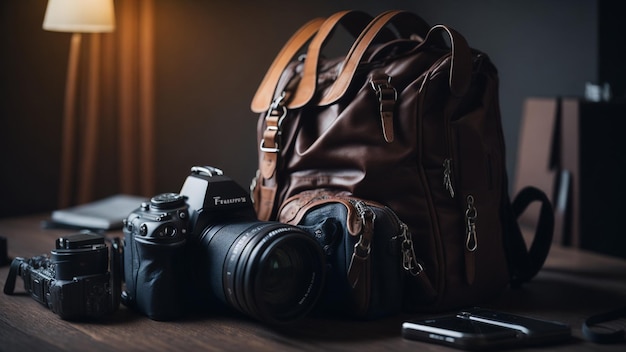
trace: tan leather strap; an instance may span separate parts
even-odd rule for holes
[[[324,22],[324,18],[315,18],[305,24],[291,36],[291,37],[285,44],[272,63],[253,98],[251,105],[251,110],[258,113],[267,111],[274,96],[276,85],[279,80],[281,75],[291,60],[315,34]]]
[[[318,59],[320,55],[320,50],[330,37],[335,29],[340,22],[348,32],[356,38],[368,24],[372,17],[364,12],[352,10],[348,10],[335,13],[326,20],[319,18],[310,21],[301,27],[287,42],[283,47],[268,70],[265,76],[257,90],[251,104],[251,110],[255,112],[260,113],[268,110],[276,92],[275,91],[281,75],[296,54],[313,38],[307,51],[307,58],[310,56],[314,58],[311,64],[315,63],[314,67],[316,72]],[[303,105],[307,102],[300,104],[293,104],[292,101],[303,102],[302,96],[292,98],[287,106],[291,109],[295,105]],[[313,76],[313,93],[316,85],[315,75],[315,71]],[[390,33],[383,33],[384,36]],[[307,86],[311,85],[308,81]],[[309,61],[305,59],[305,63]]]
[[[357,38],[368,26],[373,17],[364,12],[352,10],[348,10],[338,12],[330,16],[321,26],[317,34],[309,44],[302,73],[302,78],[296,90],[287,105],[288,108],[298,108],[307,104],[313,98],[317,85],[317,71],[322,50],[332,36],[333,32],[340,23]]]
[[[404,36],[414,33],[421,37],[427,25],[420,17],[410,12],[402,11],[388,11],[376,17],[372,22],[368,29],[356,42],[356,46],[346,58],[344,62],[343,69],[335,82],[317,105],[324,106],[333,103],[344,95],[366,51],[381,30],[392,21]],[[452,64],[450,70],[450,88],[453,95],[460,96],[464,95],[469,86],[472,71],[471,50],[465,40],[458,32],[444,25],[437,25],[428,30],[420,47],[431,45],[442,45],[442,38],[437,36],[435,32],[443,31],[448,34],[451,41],[452,57]]]
[[[382,13],[372,20],[367,29],[363,31],[354,43],[348,54],[344,60],[342,71],[328,92],[317,105],[323,106],[330,104],[340,98],[346,91],[363,56],[374,40],[390,21],[400,15],[406,13],[403,11],[391,10]],[[425,21],[415,14],[414,16],[416,27],[420,26],[423,28],[415,28],[418,30],[416,34],[421,35],[422,39],[428,31],[430,27]],[[400,34],[407,36],[404,28],[400,30]]]

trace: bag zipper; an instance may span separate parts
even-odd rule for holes
[[[478,247],[478,241],[476,229],[476,224],[477,212],[475,204],[475,199],[472,194],[468,194],[465,199],[465,210],[464,214],[465,226],[464,247],[465,269],[466,279],[469,284],[473,283],[475,276],[475,252]],[[454,150],[452,143],[452,130],[450,116],[445,116],[444,124],[446,149],[448,157],[443,160],[443,184],[452,199],[456,197],[455,184],[455,174],[459,171],[454,169],[454,163],[455,159]],[[444,61],[445,57],[439,60],[439,64]],[[430,74],[427,78],[433,77]]]
[[[391,216],[396,226],[398,235],[391,238],[394,242],[400,240],[402,255],[402,268],[408,273],[413,276],[417,276],[424,271],[424,267],[417,259],[413,245],[412,235],[407,226],[404,222],[400,220],[396,213],[388,207],[383,207]]]
[[[478,240],[476,228],[476,220],[478,215],[476,207],[474,195],[468,193],[465,197],[465,207],[464,216],[465,224],[464,247],[465,270],[466,280],[468,284],[473,284],[475,277],[475,269],[476,251],[478,247]],[[455,177],[460,170],[454,168],[455,155],[454,151],[452,131],[452,125],[451,116],[448,112],[445,117],[444,123],[445,135],[445,139],[448,157],[444,159],[443,166],[443,178],[444,186],[451,198],[455,198],[456,192],[455,193],[454,181],[459,179]]]
[[[368,259],[371,251],[371,242],[373,239],[374,230],[375,214],[367,203],[361,200],[355,199],[349,199],[349,203],[354,207],[362,222],[362,230],[359,237],[359,241],[355,244],[348,271],[348,276],[349,282],[354,288],[358,282],[358,278],[363,266]],[[395,232],[399,234],[391,238],[393,240],[401,240],[402,262],[402,266],[405,271],[413,276],[419,276],[424,270],[423,265],[418,261],[414,250],[412,236],[406,224],[400,220],[394,212],[386,207],[384,209],[390,213],[397,227]]]
[[[348,281],[352,288],[355,288],[358,283],[361,273],[366,267],[368,264],[371,251],[371,242],[373,238],[374,230],[374,222],[376,218],[375,214],[367,204],[361,200],[355,199],[349,199],[349,203],[355,208],[362,224],[362,228],[357,242],[354,247],[347,273]]]
[[[444,168],[443,175],[443,183],[445,188],[449,193],[451,198],[454,198],[455,194],[454,188],[452,180],[452,158],[448,158],[444,159],[443,168]]]
[[[466,198],[465,223],[466,224],[465,245],[465,257],[466,279],[469,284],[473,283],[475,276],[475,252],[478,247],[478,241],[476,227],[476,221],[478,214],[475,204],[475,199],[473,195],[469,194]]]
[[[402,254],[402,262],[404,270],[413,276],[418,276],[425,270],[421,263],[418,262],[414,250],[412,236],[408,230],[408,226],[402,222],[400,222],[401,234],[400,234],[402,242],[401,244]]]

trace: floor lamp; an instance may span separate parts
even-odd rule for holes
[[[74,161],[74,155],[76,148],[76,120],[75,116],[76,92],[82,33],[95,33],[112,32],[115,28],[115,21],[113,0],[49,0],[47,6],[43,23],[43,29],[51,31],[68,32],[72,33],[67,71],[62,136],[61,172],[59,192],[59,207],[63,208],[71,205]],[[87,157],[95,158],[95,155],[88,155]]]

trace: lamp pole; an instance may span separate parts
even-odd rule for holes
[[[82,34],[76,32],[72,34],[70,45],[70,51],[68,59],[68,68],[66,78],[66,83],[63,120],[62,125],[62,142],[61,169],[59,193],[59,208],[65,208],[71,204],[71,197],[72,193],[71,189],[74,179],[73,171],[74,161],[74,155],[76,144],[76,128],[75,105],[76,89]]]
[[[72,188],[75,183],[74,171],[77,140],[76,106],[78,71],[81,49],[82,33],[95,33],[110,32],[114,30],[115,26],[114,5],[113,0],[49,0],[46,9],[43,25],[43,29],[53,31],[72,33],[66,80],[63,123],[62,121],[62,131],[61,172],[59,190],[59,207],[63,208],[72,204]],[[84,201],[90,196],[96,150],[97,110],[97,74],[98,62],[94,65],[90,65],[89,77],[90,82],[87,100],[88,107],[86,119],[87,132],[83,150],[82,171],[89,170],[88,174],[82,175],[79,190],[79,201]],[[95,34],[92,43],[92,51],[97,54],[91,60],[99,60],[99,52],[93,48],[99,47],[99,36]]]

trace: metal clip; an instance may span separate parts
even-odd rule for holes
[[[287,109],[285,105],[286,92],[283,92],[273,100],[265,116],[266,124],[266,130],[264,134],[264,138],[261,140],[259,148],[262,152],[271,153],[278,153],[280,150],[278,139],[281,135],[281,131],[280,129],[283,121],[287,114]],[[266,147],[266,141],[269,144],[274,144],[270,147]]]
[[[280,106],[278,105],[284,104],[283,102],[286,96],[286,92],[284,90],[280,95],[275,98],[270,105],[268,112],[269,114],[269,111],[275,110]]]
[[[374,79],[373,77],[370,83],[378,98],[379,102],[387,100],[397,101],[397,91],[391,84],[391,77],[385,75],[386,79]]]
[[[363,225],[363,231],[360,237],[358,242],[354,245],[354,253],[359,257],[364,259],[368,257],[371,251],[371,236],[373,233],[373,228],[376,217],[375,213],[364,203],[365,202],[354,200],[349,201],[354,205],[358,213]]]
[[[476,225],[477,211],[474,205],[475,201],[473,195],[467,195],[467,208],[465,213],[466,227],[466,249],[471,252],[475,251],[477,248],[477,240]]]
[[[423,272],[424,270],[423,266],[417,261],[413,246],[412,237],[410,233],[406,224],[401,223],[402,236],[402,256],[403,268],[411,274],[411,275],[416,276]]]
[[[370,243],[367,243],[364,241],[362,236],[359,241],[354,245],[354,256],[355,256],[362,259],[367,259],[369,256],[371,251],[371,247]]]
[[[371,243],[374,230],[374,226],[375,214],[365,203],[359,200],[350,199],[349,201],[356,209],[363,224],[362,230],[358,241],[354,246],[354,250],[352,254],[348,268],[347,275],[348,281],[352,288],[356,287],[369,260],[371,249]]]

